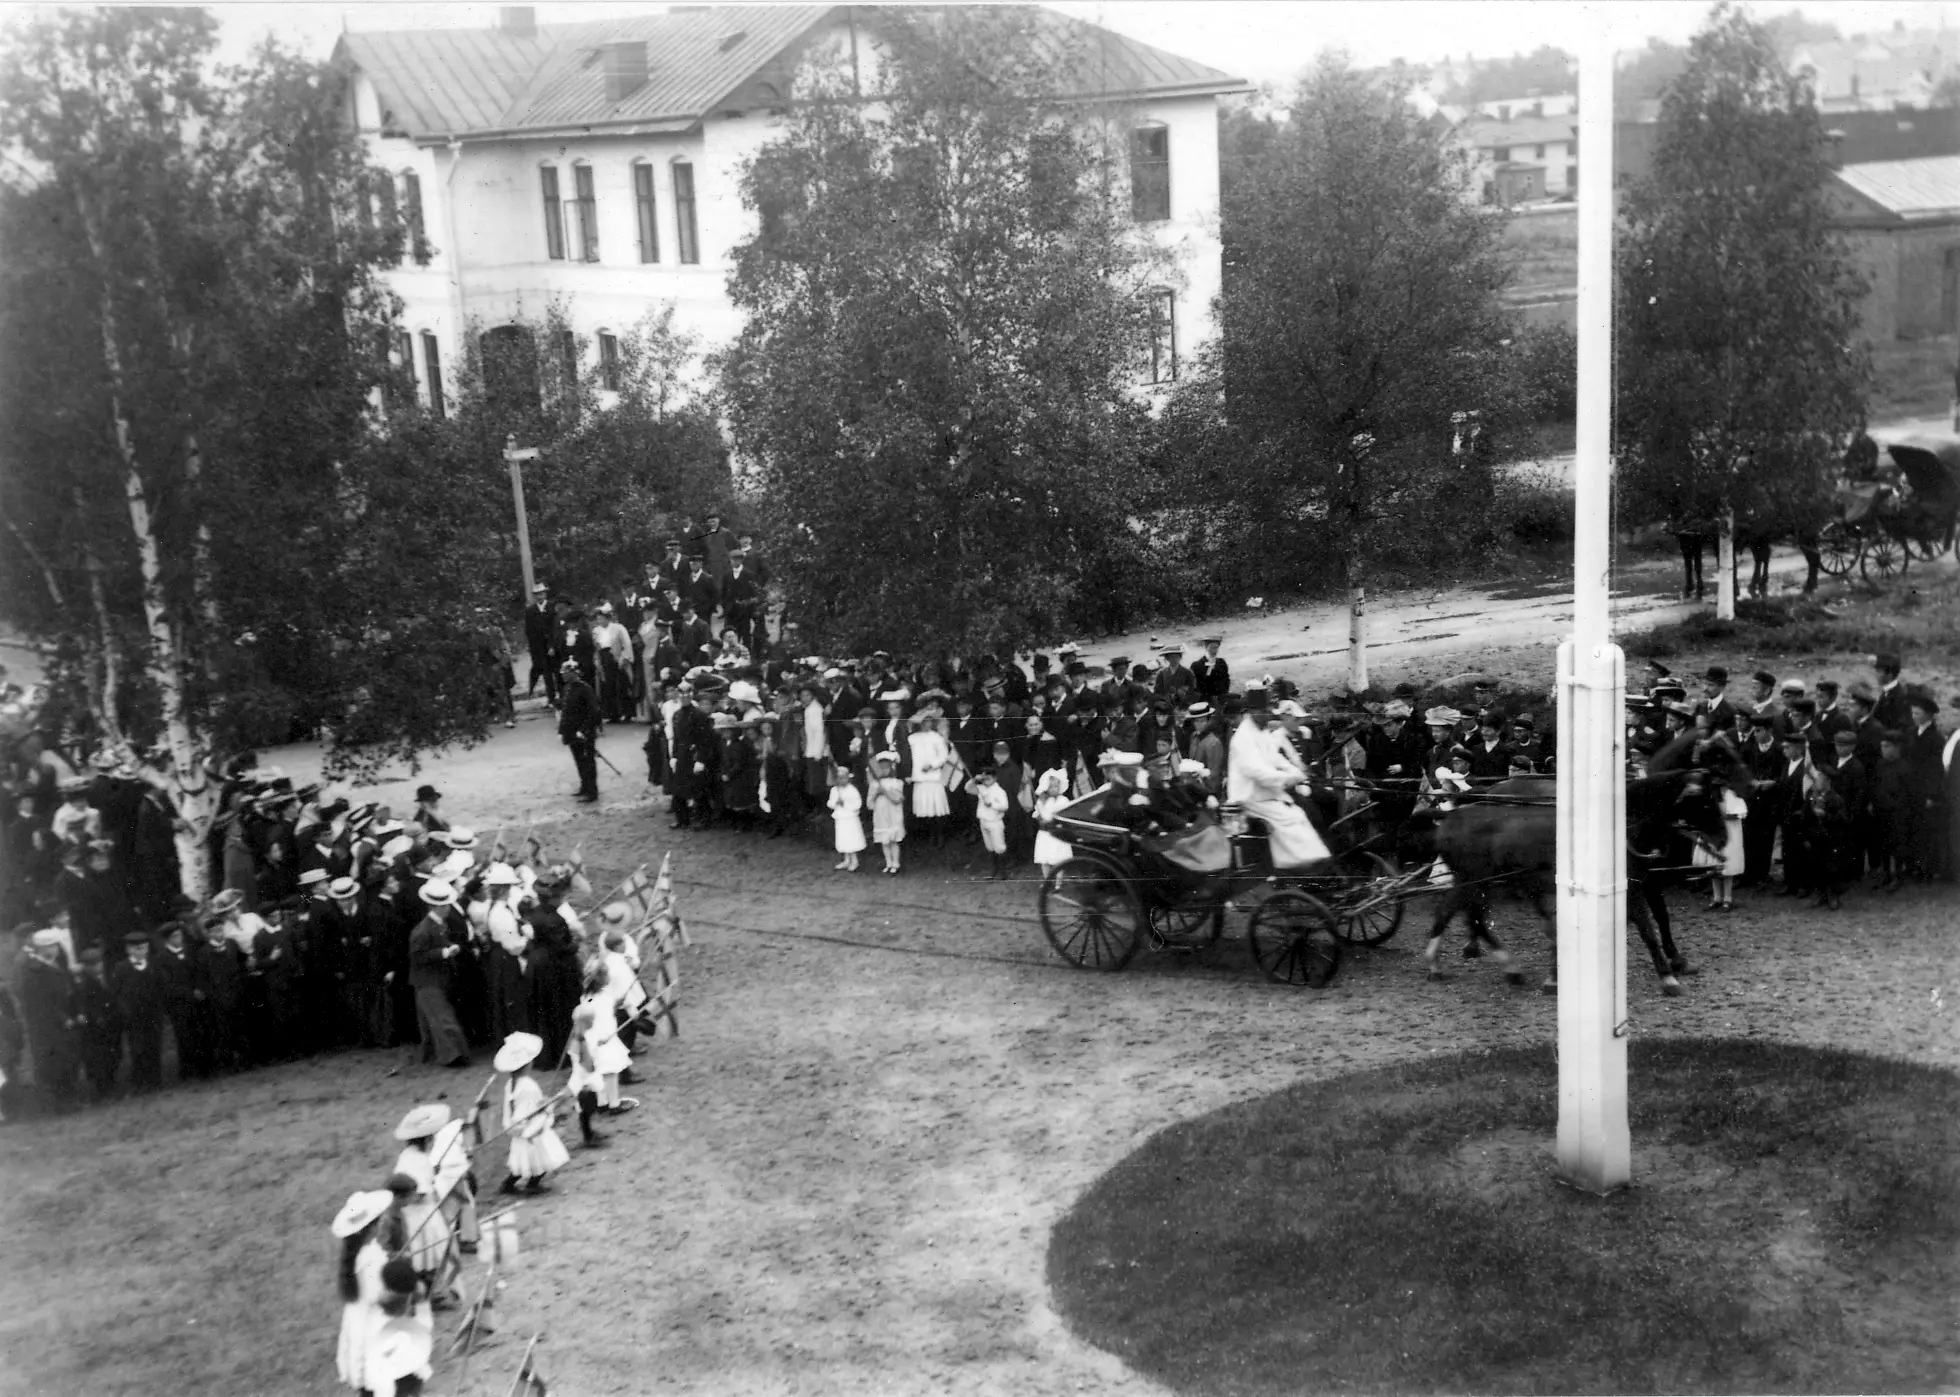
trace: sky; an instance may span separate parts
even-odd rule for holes
[[[1050,0],[1052,7],[1258,83],[1286,83],[1326,48],[1344,49],[1356,62],[1372,66],[1399,57],[1418,64],[1471,54],[1488,58],[1526,51],[1548,42],[1576,53],[1588,35],[1604,27],[1619,47],[1638,48],[1651,36],[1681,43],[1699,26],[1710,6],[1702,0],[1272,0]],[[491,27],[497,20],[496,4],[388,3],[238,3],[207,6],[221,16],[227,55],[240,57],[269,30],[313,54],[325,55],[343,28]],[[1797,7],[1813,18],[1828,19],[1848,34],[1893,28],[1960,28],[1960,0],[1815,0],[1798,6],[1783,0],[1751,7],[1762,18]],[[665,9],[658,3],[588,3],[536,5],[540,23],[568,22]]]

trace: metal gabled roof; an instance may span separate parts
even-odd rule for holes
[[[352,60],[373,83],[383,112],[384,127],[418,136],[445,135],[494,127],[545,62],[560,31],[555,27],[540,27],[530,35],[514,36],[495,29],[436,29],[342,34],[335,52]]]
[[[1960,154],[1908,160],[1869,162],[1844,166],[1835,173],[1846,186],[1887,213],[1907,222],[1960,214]]]

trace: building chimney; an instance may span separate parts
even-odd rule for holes
[[[510,37],[529,38],[536,36],[535,8],[531,6],[501,6],[499,12],[498,30],[502,34]]]
[[[643,40],[608,42],[602,48],[603,71],[606,97],[609,102],[619,102],[643,86],[648,78],[647,43]]]
[[[1830,168],[1841,169],[1843,165],[1843,145],[1847,137],[1847,132],[1842,129],[1833,128],[1825,132],[1828,150],[1827,161]]]

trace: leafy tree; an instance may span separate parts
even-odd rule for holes
[[[1665,93],[1651,174],[1627,191],[1619,249],[1618,439],[1630,504],[1637,512],[1715,519],[1728,531],[1737,515],[1775,532],[1816,526],[1828,501],[1830,476],[1862,419],[1869,351],[1856,338],[1863,283],[1833,228],[1826,192],[1830,166],[1824,128],[1807,86],[1785,72],[1767,30],[1724,2],[1691,44],[1688,67]],[[1725,571],[1717,605],[1732,613],[1733,587]]]
[[[1650,36],[1645,47],[1619,63],[1616,69],[1614,91],[1616,119],[1624,121],[1636,119],[1642,103],[1660,98],[1668,85],[1678,78],[1687,65],[1689,54],[1687,48]]]
[[[522,468],[535,572],[558,595],[570,599],[609,596],[660,555],[660,542],[686,518],[716,507],[735,519],[733,486],[719,429],[700,395],[689,391],[686,376],[695,354],[692,340],[674,328],[672,307],[653,313],[615,340],[617,358],[608,375],[590,338],[573,332],[561,306],[553,305],[536,321],[521,315],[499,326],[469,325],[457,377],[454,408],[446,421],[426,425],[424,449],[443,471],[475,481],[496,506],[477,522],[494,536],[498,559],[492,571],[515,599],[519,567],[504,449],[510,437],[542,454]]]
[[[471,630],[480,574],[469,484],[422,471],[410,432],[377,433],[374,395],[407,387],[388,360],[392,306],[377,271],[400,257],[402,230],[370,216],[362,151],[346,121],[344,77],[268,44],[243,70],[215,69],[216,21],[201,11],[108,8],[38,14],[17,27],[0,62],[0,140],[12,152],[0,196],[0,511],[13,543],[4,556],[7,619],[68,648],[96,736],[131,758],[177,813],[180,874],[189,892],[205,887],[203,844],[215,814],[214,763],[247,746],[324,726],[333,764],[356,770],[482,733],[490,704]]]
[[[1496,447],[1518,411],[1497,293],[1507,278],[1499,217],[1466,201],[1464,157],[1413,113],[1398,90],[1371,81],[1330,57],[1303,79],[1286,122],[1233,140],[1222,202],[1226,262],[1219,347],[1189,391],[1223,396],[1227,437],[1205,492],[1259,523],[1251,551],[1267,556],[1316,556],[1338,564],[1351,598],[1349,686],[1367,688],[1365,602],[1371,557],[1386,546],[1407,547],[1412,537],[1450,538],[1476,485],[1467,477],[1452,414],[1483,412],[1484,447]],[[1489,464],[1487,451],[1468,457],[1481,470]]]
[[[747,326],[721,362],[722,399],[738,455],[752,466],[789,606],[811,634],[848,645],[995,647],[1045,639],[1104,616],[1136,571],[1140,544],[1128,521],[1147,414],[1135,386],[1149,346],[1148,304],[1137,294],[1160,271],[1127,218],[1127,192],[1111,172],[1129,148],[1120,116],[1068,101],[1077,60],[1067,24],[1032,8],[955,7],[877,12],[885,56],[877,105],[855,100],[854,75],[817,62],[804,70],[787,128],[748,164],[742,197],[760,216],[758,233],[737,249],[729,288]]]

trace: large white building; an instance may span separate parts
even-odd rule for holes
[[[393,173],[394,206],[426,235],[418,253],[392,273],[421,394],[439,408],[470,325],[482,332],[561,303],[603,370],[620,334],[669,303],[679,326],[708,350],[729,342],[741,324],[725,290],[731,251],[754,226],[739,197],[739,171],[782,117],[798,64],[815,50],[872,83],[880,49],[863,12],[848,6],[676,6],[666,13],[539,27],[529,8],[506,7],[496,29],[348,32],[335,52],[355,72],[351,111],[376,165]],[[1244,81],[1093,26],[1050,14],[1057,40],[1076,51],[1080,98],[1117,102],[1128,124],[1133,213],[1176,256],[1177,276],[1160,293],[1166,321],[1153,378],[1165,380],[1211,328],[1211,306],[1220,284],[1218,98],[1249,89]]]

